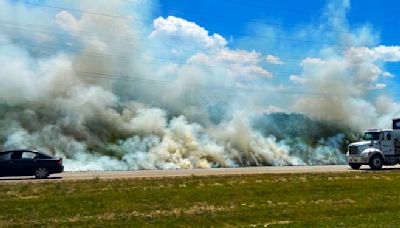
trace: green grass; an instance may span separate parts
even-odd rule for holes
[[[71,182],[0,184],[0,226],[45,226],[58,227],[63,226],[120,227],[156,226],[169,227],[208,226],[221,227],[280,227],[284,226],[303,227],[397,227],[400,220],[400,171],[376,172],[329,174],[258,175],[250,176],[173,178],[166,179],[120,180],[97,180]]]

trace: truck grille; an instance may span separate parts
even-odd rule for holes
[[[358,155],[358,147],[356,146],[349,146],[349,154],[352,155]]]

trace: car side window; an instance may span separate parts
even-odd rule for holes
[[[23,152],[13,152],[11,155],[11,159],[14,160],[16,160],[21,159],[22,153]]]
[[[22,159],[34,159],[37,155],[36,153],[30,152],[23,152],[22,155]]]
[[[391,141],[391,134],[389,133],[387,133],[386,138],[387,141]]]
[[[11,153],[4,153],[0,155],[0,161],[6,161],[11,159]]]

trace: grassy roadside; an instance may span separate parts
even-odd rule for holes
[[[400,171],[376,172],[329,174],[256,175],[250,176],[215,177],[200,177],[136,180],[114,180],[110,181],[96,180],[71,182],[0,184],[0,226],[102,226],[175,226],[179,227],[196,226],[241,226],[245,227],[304,226],[354,226],[365,227],[390,226],[397,227],[400,220]]]

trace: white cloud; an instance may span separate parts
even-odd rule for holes
[[[93,38],[86,40],[85,43],[89,48],[96,51],[100,53],[104,53],[108,51],[108,47],[107,43],[104,42],[96,37],[93,37]]]
[[[364,47],[353,47],[349,49],[346,53],[346,55],[350,58],[360,60],[364,59],[368,59],[371,61],[376,61],[395,62],[399,62],[400,60],[400,46],[388,46],[380,45],[380,46],[372,48]]]
[[[268,106],[268,108],[264,110],[264,113],[278,113],[287,112],[287,111],[279,107],[273,105],[269,105],[271,106]]]
[[[190,22],[181,18],[179,18],[172,16],[166,18],[160,17],[154,20],[153,25],[154,29],[149,37],[153,38],[170,39],[174,39],[176,44],[180,44],[181,41],[185,44],[190,44],[202,47],[203,48],[219,48],[224,47],[227,43],[225,38],[218,34],[209,35],[209,33],[207,30],[193,22]]]
[[[298,75],[291,75],[289,79],[291,81],[297,84],[305,84],[307,81],[307,79],[303,77],[301,77]]]
[[[216,59],[223,61],[235,63],[240,62],[244,64],[246,63],[249,64],[256,64],[260,62],[261,60],[261,54],[254,51],[238,50],[233,50],[225,48],[220,50],[216,53],[215,54]]]
[[[278,57],[273,55],[272,55],[267,55],[266,60],[268,63],[276,65],[281,65],[285,63]]]
[[[172,54],[176,56],[181,56],[182,55],[182,51],[177,49],[173,48],[171,51]]]
[[[254,51],[250,52],[243,50],[232,50],[225,48],[217,51],[217,52],[209,54],[201,53],[196,54],[189,58],[188,63],[191,64],[202,64],[214,67],[219,66],[222,68],[229,70],[232,74],[241,75],[247,74],[251,76],[251,75],[255,75],[264,76],[270,78],[274,75],[273,74],[259,65],[261,61],[261,54]]]
[[[253,111],[256,112],[254,113],[260,114],[262,115],[268,113],[266,114],[277,113],[289,113],[289,112],[281,107],[279,107],[275,105],[269,105],[266,107],[259,107]]]
[[[302,66],[313,65],[320,65],[325,63],[325,61],[319,58],[312,58],[308,57],[304,59],[303,59],[301,63]]]
[[[273,74],[265,69],[259,66],[243,66],[240,65],[236,66],[232,66],[231,68],[232,72],[236,71],[238,73],[244,75],[255,75],[264,76],[268,78],[272,78],[273,76]]]
[[[386,88],[387,86],[387,85],[382,83],[378,83],[374,85],[371,87],[371,90],[382,90]]]
[[[395,77],[392,73],[388,72],[384,72],[382,75],[383,77],[388,78],[394,78]]]
[[[382,46],[376,47],[372,49],[375,55],[378,60],[380,59],[389,62],[399,62],[400,60],[400,46],[386,46],[380,45]]]
[[[153,21],[153,30],[149,36],[154,39],[165,40],[174,44],[174,48],[172,54],[181,58],[182,60],[186,60],[186,63],[181,66],[186,69],[190,68],[194,71],[203,70],[209,74],[216,73],[215,77],[222,78],[221,71],[228,71],[229,75],[234,77],[243,76],[242,78],[253,78],[253,76],[261,76],[270,78],[274,75],[259,64],[264,60],[260,52],[237,49],[234,50],[227,47],[227,40],[220,35],[216,34],[210,35],[206,29],[193,22],[180,18],[170,16],[166,18],[159,17]],[[280,61],[278,58],[274,61]],[[171,54],[170,50],[167,54]]]
[[[55,16],[55,20],[56,24],[60,26],[63,30],[70,32],[76,33],[81,31],[82,29],[82,22],[78,21],[73,15],[66,11],[61,11]]]

